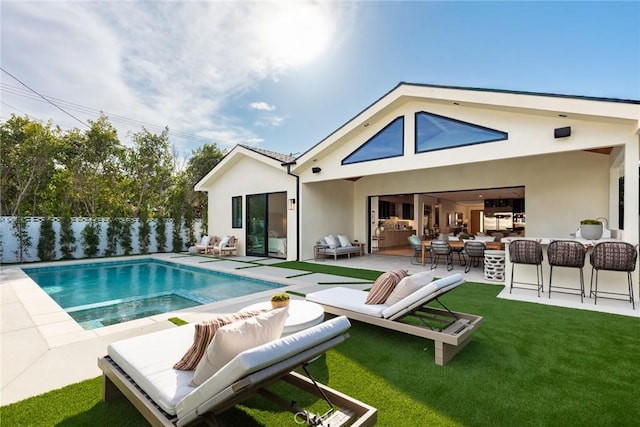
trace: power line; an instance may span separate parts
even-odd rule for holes
[[[95,115],[104,114],[109,117],[110,121],[117,122],[130,126],[139,126],[162,131],[166,128],[163,126],[138,120],[92,108],[51,96],[47,96],[48,99],[55,100],[57,104],[64,106],[68,110],[80,112]],[[34,101],[43,102],[41,97],[34,95],[28,91],[19,87],[3,83],[0,83],[0,90],[9,94],[23,97]],[[183,131],[170,129],[168,134],[185,139],[199,140],[216,143],[223,145],[227,145],[227,143],[213,138],[200,136]]]
[[[91,127],[86,123],[64,109],[54,103],[42,95],[41,94],[24,83],[19,79],[10,73],[0,66],[0,70],[8,75],[35,94],[64,113],[81,123],[88,128]]]

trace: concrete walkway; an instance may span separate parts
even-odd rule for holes
[[[250,304],[266,300],[273,294],[272,290],[219,302],[91,330],[84,330],[17,266],[3,266],[0,272],[1,321],[0,326],[0,406],[14,402],[100,375],[96,362],[98,357],[103,356],[109,343],[126,338],[176,326],[166,319],[175,316],[190,322],[196,322],[208,318],[213,312],[232,312]],[[366,289],[372,284],[362,280],[363,285],[350,284],[359,280],[337,276],[313,273],[269,266],[279,260],[251,257],[233,257],[225,259],[177,254],[157,254],[148,257],[232,273],[283,284],[290,290],[304,294],[327,284],[349,282],[349,286]],[[588,299],[581,305],[577,296],[557,294],[550,299],[545,295],[537,299],[535,292],[520,291],[500,296],[540,303],[567,306],[582,309],[591,309],[625,315],[640,317],[640,309],[633,311],[630,304],[619,301],[598,301],[597,307]],[[411,274],[423,271],[426,267],[411,264],[408,256],[366,255],[359,257],[319,260],[321,264],[387,271],[391,269],[407,269]],[[470,282],[486,283],[481,268],[474,268],[464,276]],[[436,270],[436,276],[443,276],[456,272],[463,272],[463,268],[456,264],[453,272],[448,272],[440,265]],[[60,266],[61,262],[30,264],[24,267]],[[75,263],[97,262],[93,260],[71,261]],[[498,287],[504,284],[492,282]]]

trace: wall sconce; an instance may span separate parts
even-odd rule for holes
[[[295,210],[296,206],[296,200],[294,199],[288,199],[288,205],[287,203],[288,209],[289,210]]]
[[[321,168],[319,167],[312,167],[312,173],[316,174],[321,172]]]

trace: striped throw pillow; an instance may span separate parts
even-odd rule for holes
[[[392,292],[397,284],[408,274],[407,270],[403,270],[392,270],[379,276],[370,290],[366,300],[364,304],[384,304],[388,297]]]
[[[254,310],[244,312],[221,314],[216,315],[213,319],[195,324],[194,342],[181,359],[173,367],[173,369],[180,370],[194,370],[205,353],[208,346],[213,339],[218,329],[228,324],[241,320],[259,315],[269,310]]]

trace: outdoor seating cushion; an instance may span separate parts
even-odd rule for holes
[[[205,354],[196,367],[192,381],[192,385],[196,386],[201,384],[218,371],[238,354],[248,349],[261,345],[279,338],[283,330],[288,311],[288,307],[267,311],[267,312],[225,325],[218,330],[206,350]]]
[[[108,346],[107,352],[114,362],[124,370],[149,396],[158,405],[169,414],[175,414],[175,405],[185,396],[194,391],[190,384],[195,371],[176,370],[172,368],[175,362],[181,358],[193,342],[195,323],[123,340],[113,343]]]
[[[191,346],[183,356],[173,367],[174,369],[185,370],[194,370],[200,361],[214,337],[218,329],[230,323],[241,320],[264,313],[267,310],[255,310],[246,312],[232,313],[223,313],[214,315],[211,319],[195,324],[195,328],[193,342]]]
[[[242,352],[195,390],[179,402],[176,406],[176,413],[180,418],[198,409],[201,405],[236,381],[252,373],[303,352],[345,332],[350,326],[349,320],[343,316],[339,316],[312,327],[265,344]]]
[[[107,353],[118,366],[161,408],[169,414],[181,416],[191,411],[234,382],[253,372],[292,356],[341,334],[351,326],[346,317],[337,317],[318,325],[240,353],[219,371],[200,386],[195,388],[190,385],[194,371],[180,371],[172,368],[173,364],[189,347],[193,341],[194,324],[186,325],[118,341],[108,346]]]
[[[335,287],[316,292],[310,293],[305,296],[307,300],[321,304],[340,308],[368,315],[389,319],[406,309],[421,303],[426,303],[436,295],[440,295],[438,291],[445,290],[450,287],[454,287],[464,282],[462,275],[458,273],[431,282],[427,285],[421,287],[393,305],[379,304],[374,305],[370,304],[365,304],[368,292],[351,288],[339,287]]]
[[[404,277],[399,283],[398,283],[384,303],[390,306],[396,303],[422,287],[427,285],[433,281],[434,271],[429,270]]]
[[[397,284],[407,276],[407,270],[399,269],[397,270],[392,270],[381,274],[376,280],[371,288],[365,301],[365,304],[384,304],[389,296],[395,288]]]

